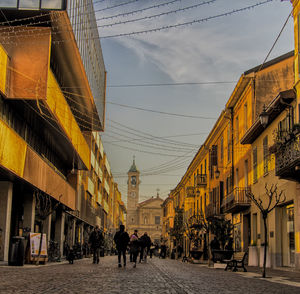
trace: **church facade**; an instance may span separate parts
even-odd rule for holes
[[[162,208],[163,199],[159,197],[158,193],[156,197],[152,197],[142,202],[139,202],[140,173],[137,168],[134,159],[132,165],[128,172],[128,179],[127,186],[128,184],[127,201],[127,219],[126,221],[128,234],[132,234],[137,228],[139,237],[143,235],[146,231],[150,237],[153,243],[160,243],[161,236],[162,232],[162,217],[163,213]]]

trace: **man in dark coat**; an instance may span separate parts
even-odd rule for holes
[[[89,244],[91,244],[91,246],[93,253],[93,263],[99,263],[99,258],[100,248],[103,243],[104,239],[103,235],[98,225],[96,225],[89,238]]]
[[[140,239],[141,250],[140,253],[140,258],[139,263],[140,261],[140,264],[143,259],[146,263],[147,255],[150,250],[151,243],[152,243],[150,238],[147,234],[147,232],[145,232],[143,236]]]
[[[123,262],[124,268],[126,265],[126,251],[128,244],[130,240],[128,233],[125,231],[125,227],[124,225],[120,225],[120,228],[118,232],[117,231],[114,237],[114,242],[115,242],[118,253],[118,266],[121,267],[122,267],[121,262],[121,255],[123,255]]]

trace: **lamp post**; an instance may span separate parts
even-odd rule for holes
[[[263,111],[260,113],[259,117],[261,124],[264,128],[266,127],[268,123],[269,117],[268,113],[266,112],[266,108],[264,104]]]

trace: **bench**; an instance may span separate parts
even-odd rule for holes
[[[243,268],[245,273],[246,271],[247,273],[247,269],[245,267],[245,262],[247,254],[247,252],[237,252],[233,254],[233,258],[229,260],[226,261],[227,265],[226,266],[225,271],[228,269],[232,269],[232,271],[238,271],[238,268]]]

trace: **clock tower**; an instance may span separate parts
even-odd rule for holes
[[[140,182],[139,177],[140,173],[137,168],[135,162],[135,158],[134,156],[133,161],[133,162],[128,172],[128,179],[127,186],[128,184],[127,201],[127,229],[131,234],[135,228],[138,226],[137,205],[139,202],[139,186]]]

